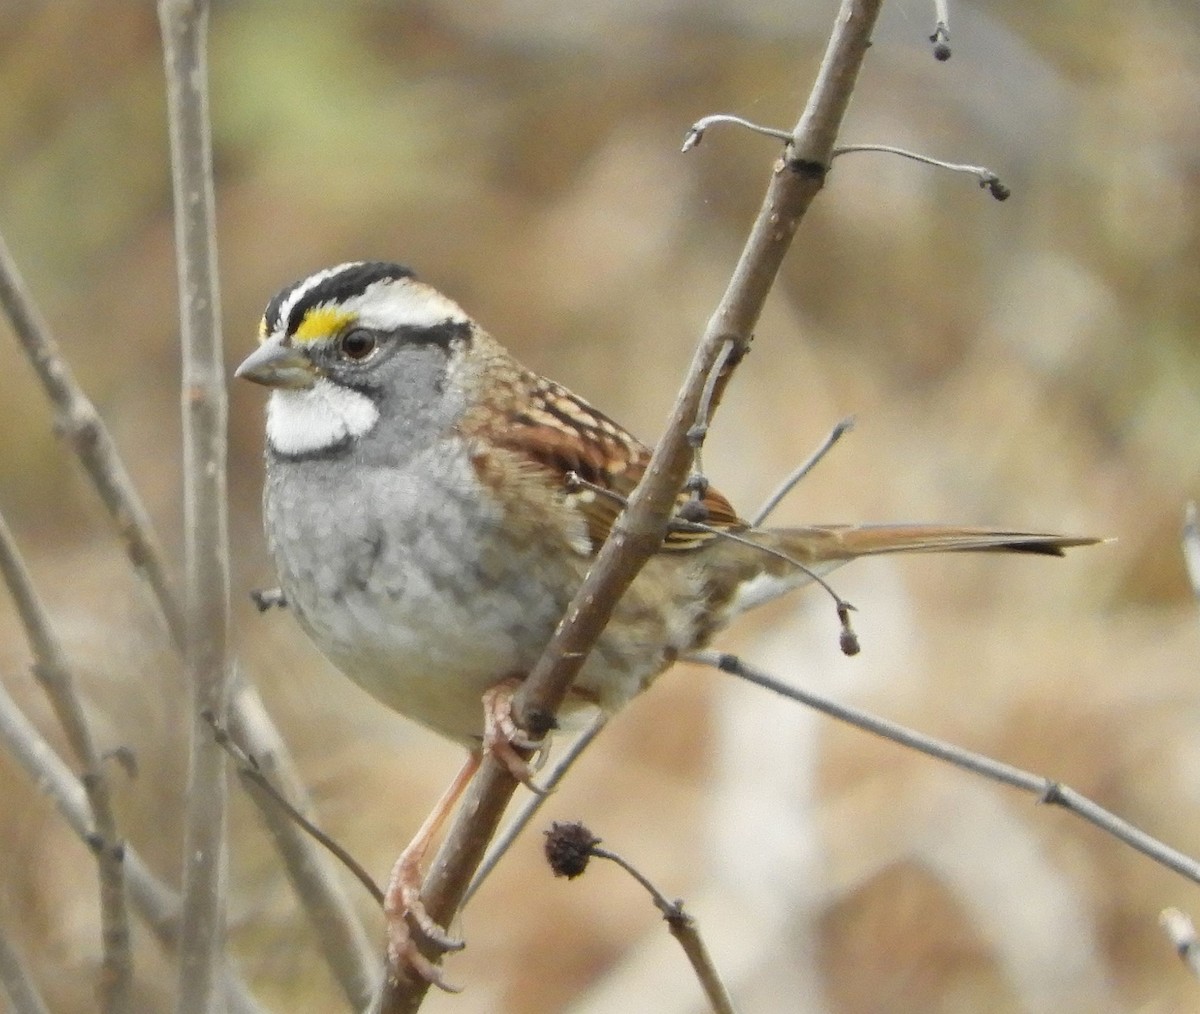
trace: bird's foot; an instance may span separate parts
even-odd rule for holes
[[[513,696],[522,684],[520,680],[512,678],[501,681],[483,694],[485,720],[483,752],[491,755],[506,767],[514,779],[536,794],[544,796],[549,793],[534,781],[533,776],[540,767],[546,744],[545,740],[533,740],[517,725],[513,716]],[[532,766],[522,751],[532,751],[537,759]]]
[[[424,850],[410,846],[400,856],[393,868],[384,899],[384,910],[387,928],[388,968],[414,981],[423,980],[447,992],[459,992],[459,988],[448,983],[440,966],[421,952],[414,937],[414,930],[442,954],[460,950],[465,946],[464,941],[449,934],[429,915],[421,898],[421,862]]]

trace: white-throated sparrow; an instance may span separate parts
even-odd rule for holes
[[[468,747],[476,759],[485,725],[484,693],[525,676],[539,655],[650,458],[647,448],[580,397],[523,367],[454,303],[396,264],[360,261],[323,270],[285,288],[269,302],[260,329],[260,345],[239,367],[236,375],[273,388],[267,407],[265,527],[286,600],[314,642],[338,668],[389,707]],[[673,531],[624,596],[572,689],[567,707],[590,705],[615,711],[680,656],[703,646],[733,617],[855,557],[889,552],[997,550],[1055,555],[1095,539],[945,526],[818,526],[782,529],[751,529],[718,492],[709,488],[703,499],[710,531]],[[415,905],[414,872],[432,833],[429,823],[398,864],[389,893],[394,946],[405,946],[402,913]],[[586,484],[568,484],[572,472]]]

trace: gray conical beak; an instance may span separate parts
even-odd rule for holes
[[[270,387],[293,389],[304,389],[312,387],[317,377],[317,372],[310,360],[302,351],[289,344],[285,344],[280,336],[272,336],[262,343],[242,362],[235,372],[235,377],[244,379]]]

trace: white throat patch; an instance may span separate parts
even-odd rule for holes
[[[268,400],[266,430],[268,442],[273,450],[282,455],[291,456],[322,451],[344,440],[363,436],[373,428],[380,416],[375,404],[365,395],[320,378],[311,388],[300,390],[275,389]]]

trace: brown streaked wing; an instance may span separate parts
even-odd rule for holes
[[[567,502],[584,516],[593,553],[599,552],[626,500],[646,471],[651,451],[622,427],[561,385],[540,377],[533,379],[528,407],[516,415],[504,431],[495,435],[496,443],[547,469],[554,484],[565,489],[567,475],[573,472],[596,489],[584,489],[568,495]],[[725,497],[710,487],[702,500],[707,510],[707,525],[717,529],[745,527]],[[664,550],[685,550],[697,548],[715,537],[712,533],[672,530],[664,541]],[[681,506],[691,494],[681,493],[678,501]]]

